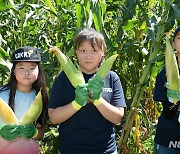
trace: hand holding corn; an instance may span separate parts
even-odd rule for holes
[[[2,125],[0,128],[0,136],[5,139],[10,141],[13,140],[17,139],[19,137],[23,137],[29,139],[37,136],[38,132],[34,125],[33,124],[19,125],[14,125],[16,124],[12,125],[12,124],[10,125]]]
[[[9,140],[13,140],[21,136],[21,137],[28,138],[28,139],[33,138],[37,136],[38,132],[34,125],[31,123],[33,122],[38,118],[41,112],[42,108],[42,99],[41,92],[39,92],[34,101],[30,106],[28,110],[23,118],[22,122],[19,124],[16,116],[11,108],[1,99],[0,100],[0,115],[2,119],[3,119],[5,124],[1,125],[0,128],[0,136],[5,139]]]
[[[19,129],[18,125],[12,124],[10,125],[1,125],[0,130],[0,136],[5,139],[11,141],[9,140],[13,140],[19,137],[19,133],[20,127]]]
[[[171,89],[167,86],[166,85],[167,91],[167,96],[171,103],[172,101],[173,103],[173,99],[177,99],[179,102],[180,98],[180,89],[178,90],[173,90]],[[172,99],[172,100],[171,101],[171,99]]]
[[[88,84],[88,89],[91,93],[92,91],[93,100],[98,100],[101,96],[104,85],[104,81],[103,78],[100,77],[96,75],[93,79],[89,79]]]
[[[21,126],[20,136],[28,139],[36,137],[38,135],[38,131],[34,125],[35,124],[26,124]]]
[[[80,107],[85,106],[87,101],[89,97],[89,93],[87,87],[87,85],[85,84],[81,85],[78,85],[75,90],[75,103],[77,103]]]
[[[71,83],[75,88],[79,85],[85,85],[85,81],[83,77],[82,72],[75,67],[71,60],[60,51],[58,47],[54,46],[56,47],[51,47],[49,51],[55,53],[58,60],[61,65],[61,66]],[[104,79],[107,74],[110,70],[112,66],[118,55],[119,54],[114,54],[116,55],[113,55],[107,59],[105,61],[100,67],[96,75],[97,76],[103,79]],[[81,102],[87,102],[88,97],[90,102],[91,100],[92,102],[91,94],[91,90],[90,93],[90,98],[85,95],[84,96],[84,100],[82,101],[78,98],[82,97],[80,92],[80,96],[78,96],[79,91],[78,93],[77,91],[77,98],[72,103],[73,107],[77,110],[79,110],[85,104]],[[94,93],[93,99],[98,99],[94,101],[94,105],[96,105],[100,104],[100,103],[99,99],[102,91],[102,85],[101,81],[99,86],[98,84],[97,88],[94,88],[94,84],[91,80],[92,83],[90,83],[90,87],[93,89]],[[95,81],[95,83],[97,82],[97,85],[99,81],[96,81]],[[88,89],[90,89],[89,86]],[[100,86],[100,89],[99,87]],[[84,101],[85,100],[87,101]]]

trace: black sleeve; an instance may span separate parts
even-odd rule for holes
[[[163,68],[158,74],[156,78],[155,86],[154,90],[154,94],[153,99],[156,101],[164,102],[168,102],[167,93],[167,89],[164,85],[166,81],[167,82],[166,76],[165,73],[165,68]]]
[[[169,102],[169,101],[165,102],[162,102],[164,116],[168,119],[172,118],[175,114],[178,109],[178,106],[180,102],[179,100],[175,106],[174,104]]]

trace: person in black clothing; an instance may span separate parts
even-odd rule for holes
[[[180,99],[180,91],[175,94],[172,93],[171,89],[166,88],[166,86],[165,86],[167,82],[165,66],[157,75],[153,99],[162,103],[163,109],[161,116],[159,117],[157,126],[156,131],[155,140],[154,138],[155,144],[155,153],[158,154],[180,154],[180,119],[178,122],[178,119],[180,115],[180,101],[178,101],[176,105],[172,106],[175,105],[167,98],[169,97],[173,98],[175,97]],[[177,53],[177,58],[179,69],[180,67],[180,26],[175,30],[172,44],[175,49],[176,49]]]
[[[124,114],[124,107],[126,107],[122,86],[118,75],[114,72],[110,70],[105,79],[96,76],[96,72],[101,64],[106,50],[104,38],[101,33],[91,28],[87,28],[79,32],[75,40],[75,49],[80,68],[83,74],[85,81],[88,84],[82,85],[78,85],[75,89],[72,85],[63,71],[57,76],[53,84],[52,89],[50,94],[49,115],[50,119],[53,124],[59,124],[59,153],[64,154],[117,154],[116,142],[114,128],[114,124],[119,124]],[[89,89],[92,93],[94,101],[87,101],[89,98]]]

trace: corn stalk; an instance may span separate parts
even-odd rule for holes
[[[159,22],[158,31],[155,40],[154,44],[153,45],[153,49],[154,49],[152,53],[151,53],[147,63],[146,67],[145,67],[136,89],[136,92],[134,96],[133,101],[130,108],[131,108],[127,116],[126,120],[125,127],[122,134],[118,144],[118,153],[121,153],[121,151],[126,145],[131,129],[132,125],[134,121],[134,114],[135,110],[139,107],[140,102],[143,95],[145,86],[150,76],[150,70],[153,63],[154,63],[158,53],[160,50],[160,46],[163,34],[164,34],[165,26],[167,15],[169,13],[165,12],[170,9],[166,9],[162,17],[162,19],[160,23]]]

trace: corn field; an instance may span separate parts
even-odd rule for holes
[[[8,82],[11,67],[10,56],[15,49],[21,46],[33,46],[38,47],[41,51],[43,68],[45,73],[48,89],[50,91],[54,79],[61,69],[56,57],[48,53],[50,46],[57,46],[65,54],[75,61],[73,45],[76,32],[86,27],[92,27],[101,32],[105,38],[107,46],[106,58],[118,53],[119,55],[113,65],[112,70],[118,74],[121,80],[127,105],[124,118],[121,125],[115,127],[117,138],[118,153],[127,154],[149,154],[153,153],[153,143],[157,121],[162,109],[161,104],[152,100],[155,78],[158,72],[165,64],[165,41],[166,35],[172,36],[173,32],[177,25],[180,25],[180,5],[179,0],[0,0],[0,86]],[[57,138],[58,136],[57,127],[48,122],[45,135],[40,141],[41,154],[57,154]]]

